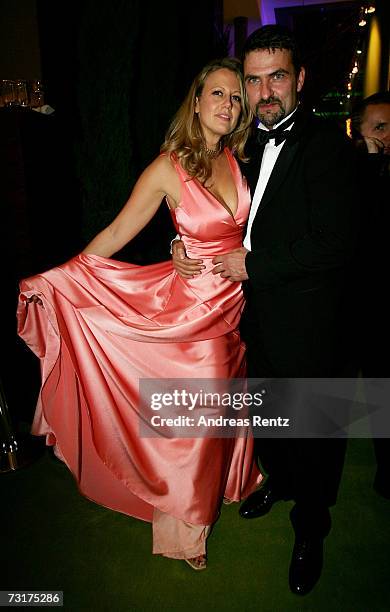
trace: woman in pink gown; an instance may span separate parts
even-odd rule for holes
[[[101,505],[153,523],[153,552],[173,558],[184,559],[196,570],[206,567],[205,543],[211,524],[217,519],[222,498],[237,501],[251,493],[262,478],[253,460],[253,441],[249,428],[242,428],[234,438],[140,437],[139,427],[142,416],[139,404],[139,379],[169,378],[230,379],[245,376],[244,351],[237,328],[243,305],[242,286],[212,274],[212,257],[240,247],[250,204],[249,193],[231,149],[242,157],[250,120],[241,73],[235,60],[225,59],[207,65],[195,80],[169,131],[160,156],[143,172],[126,204],[114,221],[97,236],[82,253],[61,266],[22,281],[18,313],[18,333],[41,361],[42,384],[32,429],[34,435],[43,435],[71,470],[83,494]],[[201,257],[205,267],[200,275],[184,280],[174,270],[170,261],[144,267],[109,259],[147,224],[165,197],[190,257]]]

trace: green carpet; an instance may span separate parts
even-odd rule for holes
[[[194,572],[184,562],[151,556],[151,525],[100,507],[82,497],[67,469],[46,454],[28,468],[0,475],[1,507],[1,559],[0,590],[63,590],[64,608],[70,611],[141,611],[152,610],[197,611],[204,609],[224,612],[234,610],[269,612],[301,611],[368,612],[390,611],[390,503],[376,495],[371,486],[375,468],[371,440],[350,440],[338,504],[333,510],[333,529],[326,541],[324,570],[321,580],[312,593],[302,598],[289,593],[287,578],[293,538],[288,516],[291,503],[279,502],[266,517],[252,521],[239,519],[237,505],[223,506],[221,516],[209,539],[208,551],[209,565],[205,572]]]

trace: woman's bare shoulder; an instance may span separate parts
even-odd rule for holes
[[[170,153],[163,152],[151,163],[157,168],[161,170],[162,171],[175,171],[175,163],[173,155]]]
[[[141,176],[153,181],[159,181],[164,180],[165,177],[172,178],[175,172],[174,167],[167,155],[161,154],[152,161],[142,172]]]
[[[180,181],[175,166],[174,162],[169,154],[163,153],[153,160],[146,170],[145,172],[153,176],[153,181],[159,184],[164,194],[170,196],[172,201],[176,202],[179,196],[180,190]]]

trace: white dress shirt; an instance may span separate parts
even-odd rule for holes
[[[278,157],[286,141],[281,142],[277,147],[275,144],[275,139],[270,139],[268,143],[266,144],[261,162],[259,175],[249,214],[246,235],[243,242],[243,246],[249,250],[251,250],[251,229],[262,198],[269,179]],[[272,128],[275,129],[287,121],[296,110],[295,110]],[[267,128],[259,122],[258,129],[267,130]],[[291,123],[285,130],[289,130],[293,127],[294,123]]]

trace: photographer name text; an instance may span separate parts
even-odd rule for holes
[[[268,418],[257,415],[253,415],[247,418],[240,418],[219,416],[217,417],[207,417],[203,415],[196,418],[180,415],[176,417],[163,417],[159,415],[154,415],[150,420],[152,427],[204,427],[208,428],[213,427],[246,427],[250,426],[255,427],[290,427],[290,419],[283,417],[276,417]]]

